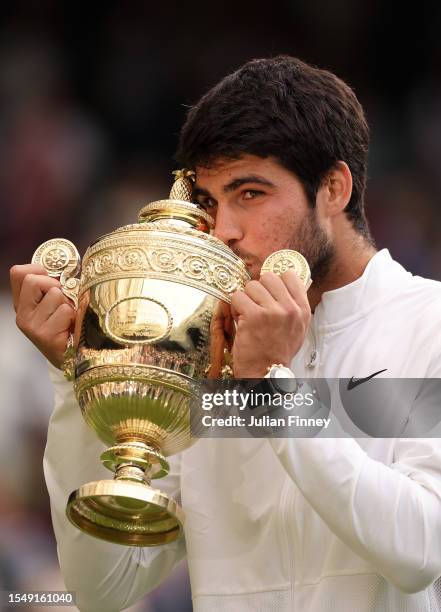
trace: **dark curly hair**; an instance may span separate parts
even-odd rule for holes
[[[264,158],[272,156],[284,167],[295,174],[302,184],[311,206],[315,205],[317,191],[326,175],[339,160],[348,163],[353,179],[352,195],[345,211],[357,231],[372,241],[364,211],[364,195],[366,184],[369,131],[363,110],[351,88],[331,72],[311,66],[294,57],[278,56],[273,58],[251,60],[234,73],[227,76],[205,94],[189,111],[181,132],[176,158],[181,165],[194,169],[197,165],[209,167],[217,158],[238,159],[244,154],[252,154]]]

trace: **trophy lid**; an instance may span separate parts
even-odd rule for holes
[[[168,220],[172,223],[174,222],[177,226],[185,224],[205,233],[208,233],[214,226],[214,221],[212,217],[197,204],[192,201],[193,183],[195,179],[195,174],[193,170],[181,169],[173,172],[175,179],[168,199],[153,202],[143,207],[138,214],[138,219],[139,223],[154,222],[160,220]]]

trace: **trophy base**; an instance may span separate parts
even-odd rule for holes
[[[112,480],[89,482],[70,494],[66,510],[67,517],[74,525],[87,534],[110,542],[132,546],[154,546],[169,543],[180,537],[183,532],[184,514],[178,503],[160,491],[136,482]]]

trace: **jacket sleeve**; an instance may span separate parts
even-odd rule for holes
[[[314,509],[333,532],[349,547],[373,566],[375,570],[402,591],[411,593],[423,590],[441,575],[441,440],[436,438],[424,439],[396,439],[394,463],[387,465],[369,457],[355,440],[341,437],[302,439],[274,438],[269,441],[288,474]]]
[[[50,365],[50,374],[55,393],[55,406],[50,422],[44,458],[44,473],[50,498],[52,518],[60,565],[67,589],[76,592],[76,605],[83,612],[116,612],[127,608],[159,584],[185,555],[185,538],[162,546],[138,548],[109,543],[82,533],[69,522],[65,514],[66,503],[70,492],[89,481],[112,478],[111,472],[102,466],[99,457],[105,447],[84,421],[75,397],[72,384],[64,380],[61,373]],[[170,463],[170,474],[160,482],[160,489],[176,498],[179,494],[179,456],[175,456]]]

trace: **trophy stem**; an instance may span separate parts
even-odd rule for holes
[[[148,467],[145,471],[138,466],[130,464],[124,464],[124,463],[117,466],[114,479],[117,480],[127,480],[137,482],[144,484],[150,485],[151,479],[149,476],[150,469]]]
[[[101,460],[104,466],[115,472],[115,480],[129,480],[149,485],[152,479],[160,478],[168,474],[169,470],[169,465],[162,453],[149,443],[138,440],[126,441],[109,448],[101,455]]]

